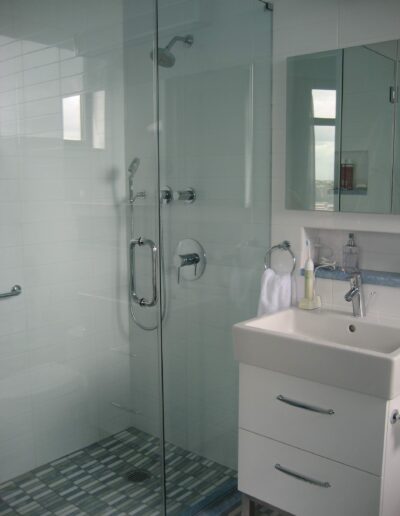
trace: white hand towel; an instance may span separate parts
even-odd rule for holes
[[[261,282],[261,286],[259,303],[258,308],[258,316],[270,314],[291,307],[292,283],[291,273],[281,274],[276,274],[270,267],[263,272]]]

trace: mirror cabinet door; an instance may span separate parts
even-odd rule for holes
[[[400,213],[400,111],[396,96],[398,90],[400,45],[398,41],[385,42],[289,58],[287,62],[287,117],[286,140],[286,209],[375,213]]]
[[[390,92],[395,83],[397,46],[397,41],[387,42],[344,49],[343,62],[342,119],[340,201],[340,212],[391,213],[393,159],[393,141],[394,105],[391,101]]]
[[[393,181],[392,204],[392,213],[399,214],[400,212],[400,101],[399,97],[400,89],[399,85],[400,75],[400,40],[397,43],[397,69],[396,73],[397,77],[397,85],[393,92],[394,98],[395,116],[394,158],[393,173]]]
[[[340,142],[340,100],[342,57],[342,51],[332,51],[289,58],[287,70],[287,119],[286,142],[286,207],[290,209],[309,210],[335,211],[339,208],[338,189],[339,163],[337,150]]]

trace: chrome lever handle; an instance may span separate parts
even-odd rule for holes
[[[275,469],[285,474],[302,481],[319,487],[326,488],[330,488],[331,484],[328,482],[320,481],[308,476],[299,473],[285,467],[284,467],[277,463],[276,465],[275,463]]]
[[[9,292],[1,293],[0,294],[0,299],[3,298],[7,298],[16,296],[20,295],[22,291],[22,287],[20,285],[16,284],[11,288]]]
[[[178,255],[179,264],[177,268],[177,282],[179,285],[180,281],[180,272],[181,268],[189,266],[194,265],[194,269],[195,277],[197,274],[197,265],[200,261],[200,257],[198,253],[188,253],[186,254],[182,254]]]
[[[155,306],[158,300],[157,283],[157,262],[158,248],[152,240],[140,238],[130,241],[130,254],[131,276],[131,291],[130,293],[134,301],[141,306],[146,307],[150,307]],[[143,297],[141,299],[136,292],[136,280],[135,261],[136,255],[135,250],[136,246],[142,247],[146,245],[150,247],[152,256],[152,296],[150,301]]]
[[[322,414],[331,415],[335,414],[335,411],[332,409],[327,409],[323,408],[286,397],[282,395],[278,395],[276,399],[284,403],[295,407]]]

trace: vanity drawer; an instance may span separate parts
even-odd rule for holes
[[[372,475],[261,436],[240,429],[239,434],[239,490],[242,492],[297,516],[379,516],[379,500],[380,478]]]
[[[385,400],[329,386],[251,366],[240,363],[239,415],[239,427],[260,434],[377,475],[381,475],[385,430],[387,422]]]

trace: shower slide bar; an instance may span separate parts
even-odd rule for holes
[[[22,287],[19,285],[14,285],[9,292],[1,293],[0,294],[0,299],[12,297],[20,295],[22,291]]]

